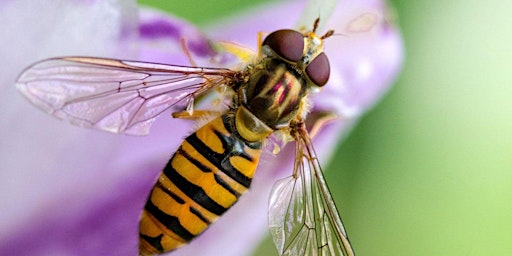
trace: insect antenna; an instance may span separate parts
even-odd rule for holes
[[[320,18],[316,18],[314,22],[312,32],[315,33],[316,33],[316,31],[319,25]]]
[[[319,26],[320,18],[316,18],[314,22],[312,31],[310,32],[313,34],[315,34]],[[319,38],[323,40],[333,35],[334,34],[334,30],[333,29],[329,29],[324,35]]]
[[[334,36],[334,31],[335,30],[331,29],[327,31],[324,35],[320,37],[322,40],[332,36],[333,34]]]

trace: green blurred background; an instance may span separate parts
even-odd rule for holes
[[[512,0],[471,1],[393,1],[389,2],[395,8],[405,41],[406,57],[402,73],[395,86],[381,102],[364,117],[338,150],[334,162],[325,169],[338,170],[326,172],[326,177],[333,191],[334,197],[343,212],[343,219],[358,256],[389,255],[512,255],[512,103]],[[201,26],[230,13],[245,9],[259,2],[253,0],[210,1],[177,1],[141,0],[140,3],[152,5],[185,18]],[[277,255],[273,246],[268,239],[254,255]]]

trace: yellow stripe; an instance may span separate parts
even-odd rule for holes
[[[207,173],[203,172],[187,159],[182,155],[178,153],[174,157],[171,164],[175,169],[178,173],[190,182],[202,188],[209,197],[220,205],[225,208],[229,208],[238,198],[232,194],[227,190],[216,182],[213,171]],[[198,155],[200,153],[194,152]]]
[[[171,180],[169,180],[164,174],[160,174],[159,181],[164,187],[169,188],[169,192],[170,191],[185,201],[185,204],[190,205],[188,206],[192,207],[197,210],[207,219],[212,223],[216,220],[219,216],[207,210],[190,198],[174,185]]]
[[[250,161],[240,156],[233,156],[229,158],[231,165],[240,172],[246,176],[250,178],[252,178],[256,169],[258,162],[259,158],[259,154],[251,154],[253,150],[249,148],[244,148],[245,152],[249,154],[253,160],[254,161]]]
[[[209,226],[205,223],[194,214],[190,212],[188,205],[184,204],[180,204],[175,201],[171,196],[162,191],[160,187],[155,187],[151,195],[151,200],[155,206],[168,215],[174,216],[179,218],[179,221],[184,228],[188,230],[192,234],[197,235],[201,233],[201,232]],[[167,230],[169,229],[163,227]]]
[[[224,134],[229,135],[229,132],[225,128],[221,118],[216,118],[198,130],[196,132],[197,137],[206,145],[210,148],[217,153],[221,154],[225,152],[225,150],[220,139],[214,133],[214,129]]]

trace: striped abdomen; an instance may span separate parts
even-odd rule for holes
[[[139,248],[141,255],[150,255],[173,250],[187,243],[202,232],[221,215],[235,203],[238,199],[249,187],[260,156],[261,148],[261,142],[246,142],[231,131],[233,116],[223,115],[208,123],[191,135],[187,137],[168,163],[152,190],[142,214],[140,226],[140,241]]]

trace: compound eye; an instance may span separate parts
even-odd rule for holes
[[[314,84],[321,87],[322,86],[326,84],[329,78],[330,74],[330,67],[328,59],[324,52],[318,55],[315,59],[309,63],[305,70],[307,75]]]
[[[263,42],[263,46],[268,45],[276,54],[285,59],[289,61],[295,62],[299,61],[302,57],[304,48],[304,36],[300,32],[293,30],[278,30],[268,35]]]

